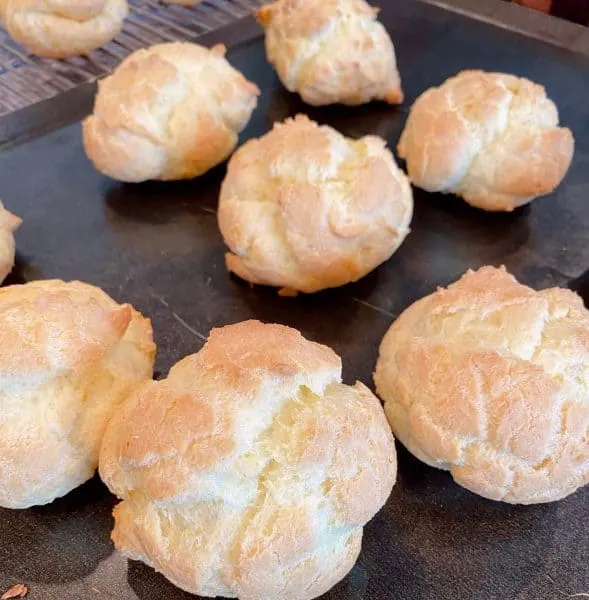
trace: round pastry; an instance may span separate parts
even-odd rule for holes
[[[537,291],[520,284],[502,268],[485,267],[476,272],[470,271],[452,285],[416,302],[404,312],[388,331],[382,343],[375,375],[377,392],[385,402],[385,412],[396,436],[417,457],[429,465],[450,471],[456,482],[470,490],[490,499],[525,504],[554,501],[563,498],[589,482],[589,313],[578,296],[569,290],[557,288]]]
[[[558,127],[559,119],[556,106],[546,95],[544,88],[526,79],[504,74],[479,71],[463,71],[437,88],[431,88],[419,97],[412,107],[398,147],[399,157],[406,159],[409,177],[413,184],[430,192],[455,193],[471,205],[489,211],[510,211],[552,191],[560,184],[570,166],[574,149],[574,140],[570,129]]]
[[[279,0],[261,8],[257,13],[258,20],[265,29],[265,41],[268,60],[274,65],[281,80],[289,91],[298,92],[305,102],[312,105],[324,105],[338,103],[349,105],[359,105],[375,100],[382,100],[392,104],[399,104],[404,100],[393,43],[383,25],[377,21],[378,9],[372,7],[363,0]]]
[[[128,182],[138,182],[151,179],[168,180],[186,179],[201,175],[227,158],[236,146],[239,132],[246,126],[257,103],[258,88],[230,65],[224,57],[226,47],[219,45],[211,49],[187,42],[160,44],[132,53],[112,74],[100,83],[93,114],[83,122],[85,152],[99,171],[115,179]]]
[[[15,253],[15,244],[14,233],[22,223],[22,220],[5,209],[1,201],[0,203],[0,282],[4,280],[11,271],[14,265]]]
[[[369,136],[356,140],[348,139],[330,127],[318,125],[303,115],[274,126],[272,131],[261,138],[248,141],[232,157],[221,190],[218,215],[220,229],[231,252],[225,255],[228,269],[247,281],[310,293],[358,280],[390,257],[400,245],[409,231],[413,205],[410,184],[380,137]]]
[[[115,508],[114,544],[124,555],[152,566],[180,588],[202,596],[238,597],[242,600],[307,600],[324,593],[348,573],[359,554],[363,527],[385,503],[396,478],[395,444],[378,399],[360,383],[350,386],[341,384],[341,359],[329,348],[306,340],[295,329],[249,321],[213,330],[203,349],[175,364],[166,380],[146,384],[127,400],[108,426],[100,454],[100,474],[112,492],[124,500]]]
[[[91,478],[96,470],[101,440],[107,421],[132,387],[151,377],[155,350],[150,322],[128,305],[119,305],[98,288],[84,283],[48,280],[0,288],[0,489],[0,507],[21,508],[50,503]]]
[[[13,38],[34,54],[44,57],[57,59],[70,57],[87,53],[111,41],[121,30],[128,11],[127,0],[3,0],[0,4],[0,14],[6,29]]]

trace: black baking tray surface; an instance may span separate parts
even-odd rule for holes
[[[275,122],[302,111],[350,136],[380,134],[395,148],[411,103],[422,91],[464,68],[509,71],[543,83],[560,108],[562,122],[574,130],[577,151],[570,172],[556,193],[510,214],[490,214],[471,209],[459,200],[415,191],[415,214],[410,235],[392,259],[358,283],[311,296],[280,298],[272,288],[252,287],[228,275],[224,266],[224,245],[216,224],[217,195],[225,167],[186,183],[124,185],[97,174],[84,155],[78,122],[0,152],[0,198],[25,221],[17,236],[17,265],[7,284],[43,278],[81,279],[102,287],[118,300],[131,302],[153,321],[158,349],[156,376],[162,376],[179,358],[199,350],[210,328],[251,318],[294,326],[309,338],[333,347],[343,357],[345,381],[360,380],[370,385],[379,343],[394,318],[413,301],[458,278],[467,268],[505,264],[522,282],[536,287],[569,286],[587,294],[589,258],[589,58],[438,7],[406,0],[383,0],[381,17],[395,40],[407,101],[399,108],[376,104],[354,109],[335,108],[311,109],[283,90],[265,57],[260,32],[248,23],[255,37],[233,47],[228,59],[262,88],[259,106],[242,139],[263,134]],[[589,486],[553,505],[515,506],[485,500],[455,485],[449,474],[424,466],[398,445],[399,479],[385,508],[366,526],[362,554],[350,575],[324,597],[331,600],[494,600],[555,600],[589,592]],[[96,478],[50,506],[23,511],[0,510],[0,590],[22,581],[30,586],[30,600],[76,599],[175,600],[191,598],[147,567],[115,554],[109,538],[114,500]]]

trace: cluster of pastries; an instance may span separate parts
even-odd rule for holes
[[[226,259],[228,270],[250,282],[278,287],[283,295],[310,293],[356,281],[390,258],[408,234],[414,207],[410,183],[431,192],[454,193],[473,206],[490,211],[510,211],[554,190],[564,178],[572,159],[575,144],[571,130],[559,126],[558,110],[541,85],[510,75],[466,70],[422,94],[413,104],[398,146],[398,155],[406,161],[408,177],[397,165],[384,140],[373,136],[351,141],[327,126],[319,126],[303,115],[274,126],[264,137],[247,141],[230,159],[219,199],[219,227],[229,250]],[[226,61],[222,45],[209,50],[191,43],[160,44],[133,54],[100,84],[93,114],[84,121],[84,145],[91,162],[106,175],[125,182],[183,179],[199,176],[231,155],[257,104],[259,89]],[[358,104],[376,100],[401,103],[403,96],[393,43],[371,7],[363,0],[279,0],[260,9],[256,15],[264,27],[267,53],[285,87],[311,104]]]
[[[202,350],[177,362],[165,380],[152,380],[155,349],[150,321],[128,304],[119,304],[96,287],[79,282],[43,281],[0,288],[0,507],[23,508],[53,501],[93,476],[95,469],[120,502],[115,509],[114,544],[124,555],[152,566],[188,593],[250,600],[309,600],[323,594],[348,573],[360,553],[363,527],[387,501],[396,479],[395,435],[420,461],[450,472],[457,483],[488,499],[525,504],[560,500],[589,482],[589,313],[578,296],[564,288],[536,291],[517,282],[504,268],[485,267],[411,305],[392,325],[382,341],[374,377],[380,401],[364,384],[343,385],[341,359],[332,351],[286,326],[249,321],[213,330]],[[219,197],[218,225],[229,249],[226,268],[249,282],[278,287],[283,295],[310,293],[358,280],[392,256],[409,233],[413,210],[411,183],[428,191],[458,194],[478,209],[509,211],[555,189],[570,166],[574,144],[570,130],[559,126],[558,111],[541,86],[511,75],[468,70],[425,92],[413,105],[397,149],[409,172],[405,175],[382,139],[371,135],[353,140],[302,115],[274,125],[270,132],[241,146],[230,159]],[[190,43],[161,44],[132,54],[99,87],[93,113],[83,123],[84,146],[91,161],[103,174],[127,182],[186,179],[199,176],[231,156],[256,106],[260,89],[229,64],[222,45],[209,49]],[[257,13],[265,29],[267,53],[285,87],[311,104],[401,102],[403,96],[393,43],[365,0],[278,0]],[[20,35],[36,25],[35,44],[59,52],[49,36],[53,19],[75,21],[68,34],[79,35],[87,21],[126,10],[119,2],[89,0],[71,5],[59,0],[4,1],[1,17]],[[21,221],[0,205],[0,274],[5,278],[14,263],[14,235]]]

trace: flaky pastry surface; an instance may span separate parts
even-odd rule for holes
[[[123,501],[116,507],[113,539],[117,548],[128,556],[151,565],[182,589],[204,596],[238,597],[244,600],[306,600],[322,594],[348,573],[359,554],[363,526],[386,501],[397,475],[394,441],[378,399],[360,383],[350,387],[341,383],[341,359],[328,348],[306,340],[294,329],[250,321],[213,330],[203,350],[176,363],[166,380],[147,384],[125,404],[109,424],[101,450],[100,473],[107,486]]]
[[[557,288],[537,291],[520,284],[503,269],[485,267],[475,272],[469,271],[456,283],[414,303],[394,323],[382,341],[375,377],[378,395],[385,400],[385,411],[396,436],[416,456],[429,465],[449,470],[457,483],[487,498],[525,504],[554,501],[565,497],[589,481],[589,313],[578,296],[569,290]]]
[[[341,104],[358,105],[379,99],[396,105],[404,101],[393,43],[384,27],[377,19],[378,9],[372,7],[363,0],[278,0],[259,9],[257,17],[265,30],[265,41],[268,60],[274,65],[281,80],[289,91],[299,93],[304,101],[312,105]]]
[[[504,74],[479,71],[463,71],[437,87],[431,88],[419,97],[412,107],[398,147],[399,156],[407,161],[408,174],[413,184],[431,192],[455,193],[473,206],[490,211],[510,211],[539,197],[549,194],[560,184],[570,165],[574,150],[574,139],[570,130],[559,126],[557,106],[546,96],[545,88],[526,79]]]
[[[85,54],[111,41],[120,31],[128,12],[127,0],[3,0],[0,4],[0,15],[9,35],[37,56],[59,59]]]
[[[369,136],[356,140],[348,139],[330,127],[320,126],[301,114],[294,119],[275,124],[273,130],[261,138],[248,141],[231,158],[221,190],[218,215],[220,229],[231,252],[225,256],[228,269],[247,281],[310,293],[326,288],[339,286],[361,278],[390,257],[408,235],[413,208],[413,200],[410,185],[381,138]]]
[[[135,182],[153,179],[166,180],[187,179],[201,175],[227,158],[236,146],[239,132],[245,127],[257,103],[258,87],[250,82],[225,59],[225,46],[219,45],[209,49],[187,41],[157,45],[137,51],[124,60],[112,75],[100,82],[93,113],[83,123],[84,144],[87,155],[99,171],[117,180]]]
[[[20,508],[49,503],[91,478],[96,470],[100,445],[106,422],[133,386],[151,377],[155,350],[150,322],[127,304],[119,305],[98,288],[84,283],[47,280],[0,288],[0,507]]]

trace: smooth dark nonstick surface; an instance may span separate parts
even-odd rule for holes
[[[224,246],[216,225],[215,208],[224,166],[189,183],[122,185],[100,176],[84,157],[78,123],[0,153],[0,198],[25,221],[17,236],[18,264],[8,284],[42,278],[82,279],[104,288],[116,299],[128,301],[152,318],[158,345],[157,372],[164,375],[179,358],[198,350],[211,327],[251,318],[282,323],[298,328],[309,338],[330,345],[343,356],[345,380],[371,382],[378,344],[394,317],[416,299],[453,280],[470,267],[505,264],[521,281],[539,288],[555,285],[571,286],[587,295],[589,288],[589,61],[581,57],[433,7],[400,0],[383,2],[382,18],[395,39],[407,98],[402,108],[375,104],[357,109],[310,109],[283,90],[265,60],[261,39],[237,47],[228,58],[263,90],[259,106],[243,138],[261,135],[276,121],[301,111],[354,137],[373,132],[385,137],[394,149],[404,124],[408,108],[418,94],[464,67],[509,71],[542,82],[560,108],[562,122],[573,128],[578,146],[569,176],[556,193],[512,214],[492,215],[472,209],[456,199],[415,191],[415,215],[410,236],[391,260],[359,283],[316,295],[283,300],[271,289],[252,287],[228,275],[223,264]],[[334,600],[459,600],[554,600],[589,590],[589,487],[556,504],[522,507],[487,501],[455,485],[449,475],[425,466],[399,447],[399,476],[390,501],[366,528],[362,554],[352,573],[325,597]],[[75,599],[170,600],[189,598],[147,567],[114,554],[109,537],[114,499],[96,479],[50,506],[24,511],[0,510],[0,589],[22,581],[29,583],[31,600]]]

